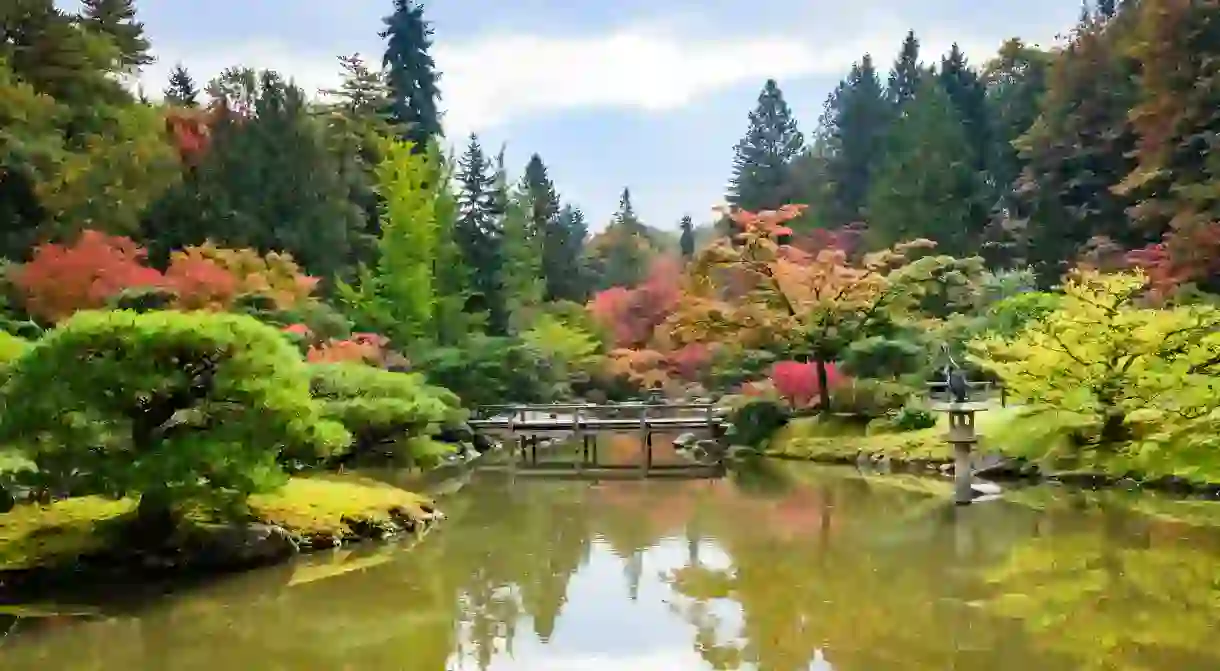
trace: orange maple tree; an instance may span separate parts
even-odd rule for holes
[[[921,295],[920,284],[936,280],[938,271],[956,260],[942,256],[925,256],[910,263],[912,252],[934,248],[935,242],[919,239],[866,255],[853,263],[843,249],[825,246],[812,253],[781,243],[792,235],[787,223],[803,213],[804,205],[788,205],[774,211],[750,212],[732,209],[727,213],[734,223],[735,237],[711,244],[693,261],[682,308],[664,326],[676,343],[723,341],[746,347],[785,346],[815,362],[817,391],[822,411],[829,411],[829,365],[854,340],[901,308],[912,306]]]
[[[232,249],[222,248],[209,242],[201,245],[191,246],[172,253],[169,267],[166,274],[168,285],[178,293],[181,306],[186,309],[230,309],[238,296],[245,294],[260,294],[269,297],[279,309],[291,308],[311,299],[319,280],[304,274],[290,254],[273,252],[264,255],[251,248]]]

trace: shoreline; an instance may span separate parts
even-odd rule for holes
[[[416,494],[389,483],[360,476],[329,473],[317,478],[292,479],[291,485],[307,479],[310,487],[293,496],[313,494],[321,488],[336,488],[336,494],[350,495],[358,490],[377,498],[366,501],[345,500],[329,507],[309,496],[302,510],[290,505],[277,510],[273,506],[281,492],[262,496],[268,507],[245,523],[189,522],[172,542],[159,547],[139,548],[115,542],[130,510],[112,511],[135,506],[129,502],[105,502],[112,514],[77,519],[78,527],[50,524],[35,529],[30,535],[65,536],[72,531],[96,545],[78,554],[65,553],[42,563],[35,555],[27,565],[0,568],[0,604],[12,604],[102,581],[111,585],[148,585],[170,580],[184,585],[287,563],[296,558],[332,550],[363,545],[421,541],[446,518],[436,500],[460,491],[465,483],[432,496]],[[94,497],[62,500],[28,509],[35,518],[59,505],[87,506]],[[433,484],[444,484],[463,479],[474,459],[456,466],[456,473]],[[260,503],[252,501],[252,509],[257,509]],[[318,519],[300,516],[306,512]]]
[[[1178,478],[1161,478],[1141,480],[1128,476],[1116,476],[1099,472],[1083,471],[1068,471],[1045,473],[1036,464],[994,452],[980,452],[976,454],[1000,457],[1008,463],[975,470],[975,478],[999,482],[1020,482],[1032,485],[1061,485],[1089,491],[1118,490],[1133,492],[1144,491],[1192,500],[1220,502],[1220,483],[1195,483]],[[883,476],[890,473],[916,475],[941,480],[951,479],[953,474],[953,459],[919,458],[905,459],[880,451],[861,450],[853,456],[824,454],[808,456],[793,455],[767,449],[760,456],[779,461],[853,467],[861,473]]]

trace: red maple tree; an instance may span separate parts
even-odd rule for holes
[[[36,247],[30,260],[15,273],[14,280],[17,287],[23,292],[27,311],[33,316],[52,323],[60,321],[80,310],[103,308],[112,297],[127,289],[138,287],[155,287],[164,285],[165,277],[158,271],[145,265],[146,250],[127,237],[107,235],[97,231],[85,230],[72,245],[47,243]]]

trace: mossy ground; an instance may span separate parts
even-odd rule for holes
[[[353,536],[353,525],[374,526],[399,518],[423,520],[428,498],[372,480],[346,476],[294,477],[278,492],[251,497],[249,502],[252,513],[259,522],[281,526],[292,535],[302,538],[330,537],[344,539]],[[133,500],[115,501],[97,497],[77,497],[54,502],[48,505],[22,504],[0,516],[0,571],[36,568],[66,563],[77,557],[104,552],[135,505]]]
[[[777,457],[839,463],[854,462],[860,457],[888,457],[894,461],[946,463],[953,461],[952,447],[944,440],[949,425],[947,416],[943,416],[934,428],[900,432],[864,432],[860,428],[836,419],[802,418],[792,421],[773,437],[767,450],[768,455]],[[977,414],[976,429],[981,436],[980,446],[983,451],[988,451],[987,429],[1001,426],[1013,413],[1011,409],[996,408]]]

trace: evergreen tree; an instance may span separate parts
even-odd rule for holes
[[[544,163],[539,155],[534,153],[528,161],[522,178],[521,189],[529,204],[528,219],[533,234],[541,238],[559,213],[560,206],[559,199]]]
[[[167,103],[178,106],[195,108],[199,107],[199,91],[193,78],[182,64],[176,64],[170,73],[168,85],[164,91],[164,98]]]
[[[625,187],[621,193],[618,208],[612,218],[612,225],[617,225],[634,234],[645,234],[646,230],[644,225],[636,215],[632,201],[629,187]]]
[[[504,335],[508,327],[501,281],[502,251],[502,236],[497,219],[494,176],[490,162],[486,157],[476,135],[471,134],[466,150],[458,162],[459,169],[458,178],[461,185],[458,201],[458,214],[454,232],[472,292],[479,299],[467,307],[488,314],[488,334]]]
[[[1113,18],[1116,14],[1118,10],[1118,4],[1117,0],[1098,0],[1097,5],[1097,14],[1103,19]]]
[[[909,31],[903,43],[899,54],[889,75],[886,92],[889,99],[895,106],[900,108],[913,99],[925,72],[919,58],[920,44],[913,31]]]
[[[861,61],[853,66],[848,77],[842,81],[828,99],[822,122],[827,161],[825,167],[830,186],[827,207],[827,225],[834,226],[857,222],[863,212],[870,186],[871,175],[883,156],[885,139],[893,115],[892,107],[886,99],[871,57],[866,54]]]
[[[543,247],[543,274],[546,279],[546,301],[565,300],[583,303],[587,299],[588,289],[586,281],[587,274],[583,265],[583,256],[587,227],[582,210],[570,205],[564,205],[555,219],[555,223],[544,236]]]
[[[972,205],[978,196],[977,175],[971,165],[971,150],[955,109],[945,91],[934,81],[926,80],[891,129],[886,157],[880,165],[871,184],[868,213],[869,230],[875,247],[886,247],[905,240],[927,238],[937,241],[938,251],[955,256],[969,256],[977,249],[976,241],[986,220],[976,220],[977,208]]]
[[[1077,26],[1068,45],[1050,67],[1038,121],[1015,143],[1025,164],[1016,189],[1028,214],[1019,238],[1025,249],[1028,263],[1033,266],[1043,287],[1056,284],[1083,245],[1096,236],[1104,236],[1130,248],[1158,238],[1161,231],[1128,225],[1128,209],[1133,203],[1129,194],[1115,191],[1116,175],[1130,175],[1135,165],[1131,154],[1136,145],[1129,123],[1130,103],[1134,96],[1136,63],[1131,60],[1125,45],[1090,14]]]
[[[732,178],[729,185],[727,200],[732,206],[751,211],[775,209],[789,201],[785,199],[789,164],[804,148],[804,139],[776,81],[768,78],[759,96],[756,107],[749,115],[749,129],[735,147]]]
[[[150,251],[162,257],[173,249],[210,239],[223,246],[256,248],[262,251],[290,252],[312,274],[329,278],[350,265],[351,234],[364,228],[362,216],[341,177],[338,159],[326,146],[325,132],[310,110],[304,92],[275,73],[231,67],[209,85],[217,111],[208,151],[183,181],[168,192],[146,215],[145,229],[150,236]],[[233,111],[248,106],[248,113]]]
[[[1051,53],[1027,46],[1016,38],[1005,43],[987,68],[985,81],[988,111],[992,126],[986,163],[989,177],[995,189],[990,230],[980,250],[991,266],[1010,267],[1017,249],[1010,233],[1011,222],[1025,220],[1030,215],[1025,203],[1015,190],[1016,182],[1026,164],[1013,143],[1037,121],[1040,111],[1039,105],[1047,86],[1047,71],[1052,59]]]
[[[986,92],[980,76],[968,63],[964,54],[955,42],[948,54],[942,58],[937,76],[953,102],[963,125],[975,159],[975,168],[981,172],[985,169],[988,145],[991,130],[986,101]]]
[[[123,70],[134,69],[150,64],[154,61],[149,53],[150,45],[144,34],[144,25],[136,20],[136,12],[133,0],[82,0],[82,15],[85,25],[94,30],[111,38],[119,51],[119,64]]]
[[[682,217],[680,224],[680,237],[679,241],[680,247],[680,251],[682,258],[688,261],[693,258],[695,251],[695,242],[692,218],[688,215]]]
[[[364,226],[354,233],[352,241],[356,259],[371,261],[376,241],[380,236],[380,204],[375,168],[382,162],[383,138],[397,135],[388,114],[389,96],[385,78],[381,72],[372,70],[358,54],[340,57],[341,82],[338,88],[321,90],[330,102],[321,108],[328,146],[340,162],[339,173],[349,192],[349,199],[364,212]]]
[[[432,44],[433,29],[423,16],[423,7],[412,0],[395,0],[393,13],[384,19],[387,28],[380,35],[388,41],[383,63],[388,73],[392,118],[403,130],[403,138],[414,143],[418,151],[422,151],[428,143],[443,135],[439,107],[440,94],[438,84],[440,77],[434,60],[429,52]]]
[[[502,249],[503,259],[502,282],[507,309],[511,323],[518,328],[526,327],[527,321],[525,316],[528,311],[542,302],[545,289],[545,280],[542,276],[542,261],[541,236],[536,235],[530,220],[530,203],[524,187],[524,180],[514,189],[509,189],[504,157],[505,150],[503,146],[496,157],[493,181],[493,210],[497,213],[503,237]]]

